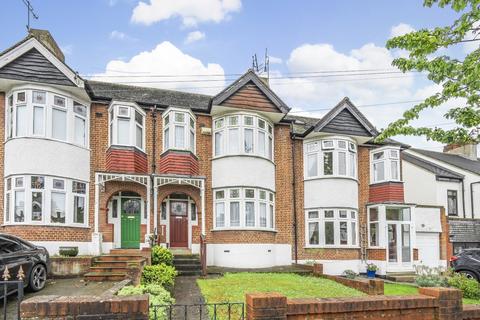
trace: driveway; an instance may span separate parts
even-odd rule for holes
[[[85,282],[80,278],[76,278],[74,279],[62,279],[48,280],[44,289],[35,293],[28,292],[26,289],[24,300],[38,295],[59,295],[68,296],[91,295],[100,295],[111,288],[116,282]],[[14,294],[9,297],[7,307],[7,319],[17,320],[16,301],[16,295]],[[0,302],[0,319],[3,319],[3,298]]]

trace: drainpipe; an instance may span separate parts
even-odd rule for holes
[[[474,196],[473,185],[476,184],[480,184],[480,181],[476,181],[478,182],[472,182],[470,185],[471,200],[471,204],[472,218],[474,218],[474,201],[473,194]]]
[[[463,214],[463,218],[466,218],[465,205],[465,186],[464,182],[465,183],[463,179],[462,180],[462,202]],[[473,210],[472,212],[472,219],[473,217]]]
[[[297,265],[298,261],[298,245],[297,224],[296,201],[296,187],[295,160],[295,138],[296,136],[293,130],[293,121],[290,125],[290,131],[292,143],[291,151],[292,153],[292,182],[293,210],[293,216],[294,238],[294,252],[295,262]]]
[[[152,172],[150,176],[151,183],[150,184],[150,188],[149,192],[154,195],[153,199],[154,205],[153,204],[154,213],[153,211],[154,223],[153,234],[155,245],[158,240],[158,236],[157,223],[158,225],[157,212],[158,208],[157,203],[157,199],[155,189],[155,179],[154,177],[156,173],[156,120],[157,106],[155,105],[151,108],[152,114],[153,127],[152,130],[152,167],[151,165]]]
[[[153,148],[152,153],[153,151],[152,169],[152,173],[155,174],[156,172],[156,116],[157,106],[155,105],[151,108],[152,114],[153,125],[152,132],[152,142]]]

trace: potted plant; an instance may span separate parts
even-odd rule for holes
[[[377,269],[378,271],[378,266],[372,263],[368,263],[367,266],[367,277],[370,278],[375,278],[376,274]]]

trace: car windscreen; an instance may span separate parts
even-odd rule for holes
[[[6,238],[0,238],[0,255],[5,254],[7,254],[24,250],[24,246],[18,243]]]

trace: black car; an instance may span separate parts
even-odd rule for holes
[[[0,280],[4,280],[3,275],[7,266],[10,276],[10,280],[17,280],[19,270],[21,265],[25,276],[24,281],[25,286],[31,291],[38,291],[44,288],[47,278],[49,263],[49,256],[48,252],[45,248],[33,245],[33,244],[14,236],[0,233]]]
[[[461,273],[471,279],[480,280],[480,249],[466,249],[455,255],[450,258],[450,263],[455,272]]]

